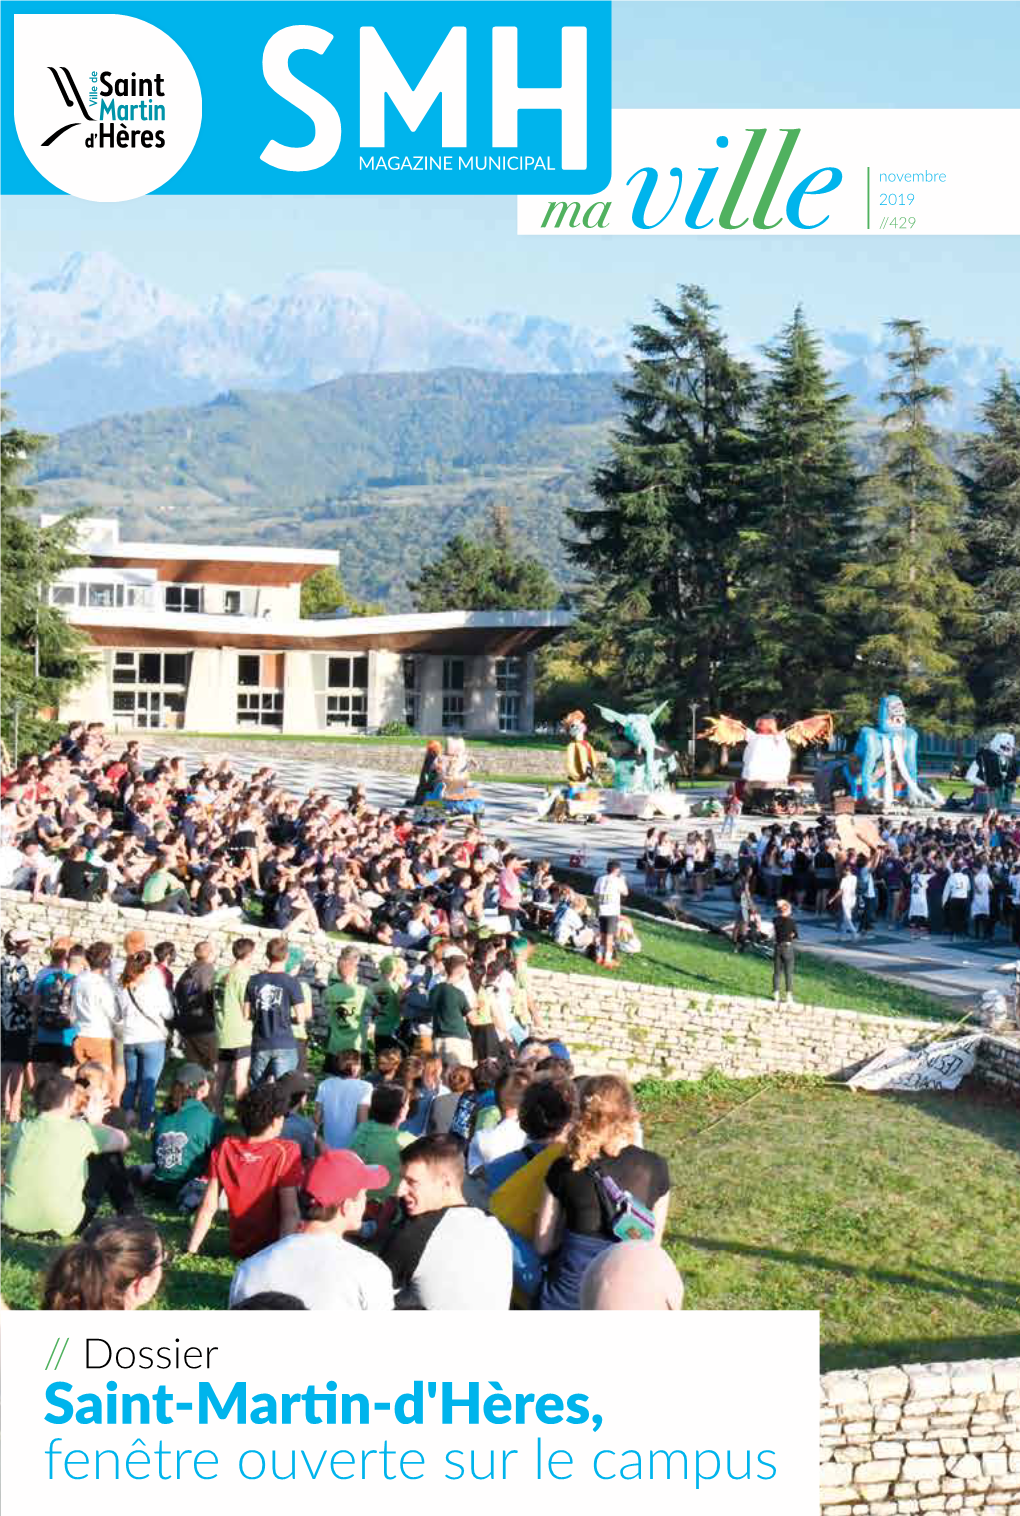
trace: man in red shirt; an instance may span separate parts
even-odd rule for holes
[[[229,1209],[230,1252],[244,1259],[297,1230],[299,1220],[297,1193],[302,1181],[303,1169],[299,1144],[281,1137],[288,1102],[272,1083],[249,1089],[238,1103],[238,1114],[245,1136],[228,1136],[212,1151],[205,1194],[196,1213],[187,1251],[192,1254],[198,1253],[217,1211],[221,1192],[226,1196]]]

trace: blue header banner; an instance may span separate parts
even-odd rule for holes
[[[92,199],[120,200],[146,193],[244,195],[508,194],[597,193],[611,178],[611,0],[340,0],[191,0],[155,0],[106,10],[97,5],[4,4],[0,16],[4,110],[2,187],[5,194],[69,193]]]

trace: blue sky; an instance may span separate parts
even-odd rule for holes
[[[356,268],[451,316],[480,315],[494,309],[522,309],[611,330],[644,317],[654,297],[669,297],[678,282],[703,282],[722,307],[726,327],[745,342],[765,340],[801,300],[817,326],[872,329],[892,315],[920,316],[938,336],[1000,344],[1020,356],[1020,302],[1016,302],[1017,239],[1000,237],[892,238],[696,238],[517,239],[512,200],[430,198],[269,200],[156,196],[120,205],[95,205],[59,196],[7,197],[4,202],[5,266],[31,276],[50,271],[70,250],[108,250],[137,272],[197,300],[229,288],[248,295],[277,289],[288,276],[321,268]],[[1020,7],[996,0],[630,0],[614,6],[614,104],[620,106],[1011,107],[1017,104],[1016,60],[1020,53]],[[1003,193],[1012,192],[1015,150],[1003,145]]]

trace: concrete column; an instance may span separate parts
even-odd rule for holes
[[[105,651],[97,650],[92,657],[90,669],[80,685],[66,693],[61,701],[58,712],[59,720],[64,723],[75,721],[101,721],[112,725],[112,705],[107,661],[112,659],[113,650]]]
[[[436,735],[442,733],[442,683],[443,661],[442,656],[429,654],[420,658],[418,670],[420,695],[419,706],[419,729],[423,734]]]
[[[465,675],[467,685],[465,707],[465,729],[476,734],[493,734],[499,731],[498,712],[498,697],[495,674],[495,659],[484,654],[466,660]]]
[[[237,658],[236,650],[224,648],[197,648],[192,652],[191,669],[185,705],[184,726],[186,730],[201,732],[222,732],[236,730]]]
[[[535,710],[536,658],[535,652],[528,652],[522,659],[523,673],[519,730],[523,734],[532,734],[534,730]]]
[[[390,722],[403,722],[405,713],[404,696],[403,655],[394,651],[377,650],[369,653],[369,676],[367,710],[368,727],[370,731]]]
[[[304,735],[315,734],[320,730],[313,677],[312,654],[307,650],[289,649],[284,654],[283,713],[282,732],[294,735]]]

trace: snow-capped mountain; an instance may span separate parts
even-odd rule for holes
[[[277,292],[250,298],[226,292],[199,307],[133,274],[109,255],[75,253],[50,277],[30,281],[13,274],[5,277],[2,294],[2,357],[5,384],[21,424],[51,433],[105,417],[163,406],[200,403],[227,389],[301,389],[349,374],[427,371],[455,366],[514,373],[584,373],[622,370],[626,364],[627,334],[603,333],[541,316],[506,311],[458,321],[428,310],[403,293],[356,271],[326,271],[294,276]],[[932,376],[952,389],[955,397],[938,417],[941,424],[963,431],[974,426],[980,401],[1008,357],[992,345],[949,343]],[[835,379],[868,411],[880,410],[878,396],[888,379],[885,332],[840,330],[824,334],[826,360]],[[760,364],[760,350],[735,338],[736,350]]]
[[[186,316],[190,309],[187,302],[132,273],[106,253],[71,253],[55,275],[30,282],[14,274],[4,274],[1,296],[3,329],[0,335],[0,362],[7,378],[70,353],[93,352],[136,337],[169,318]]]

